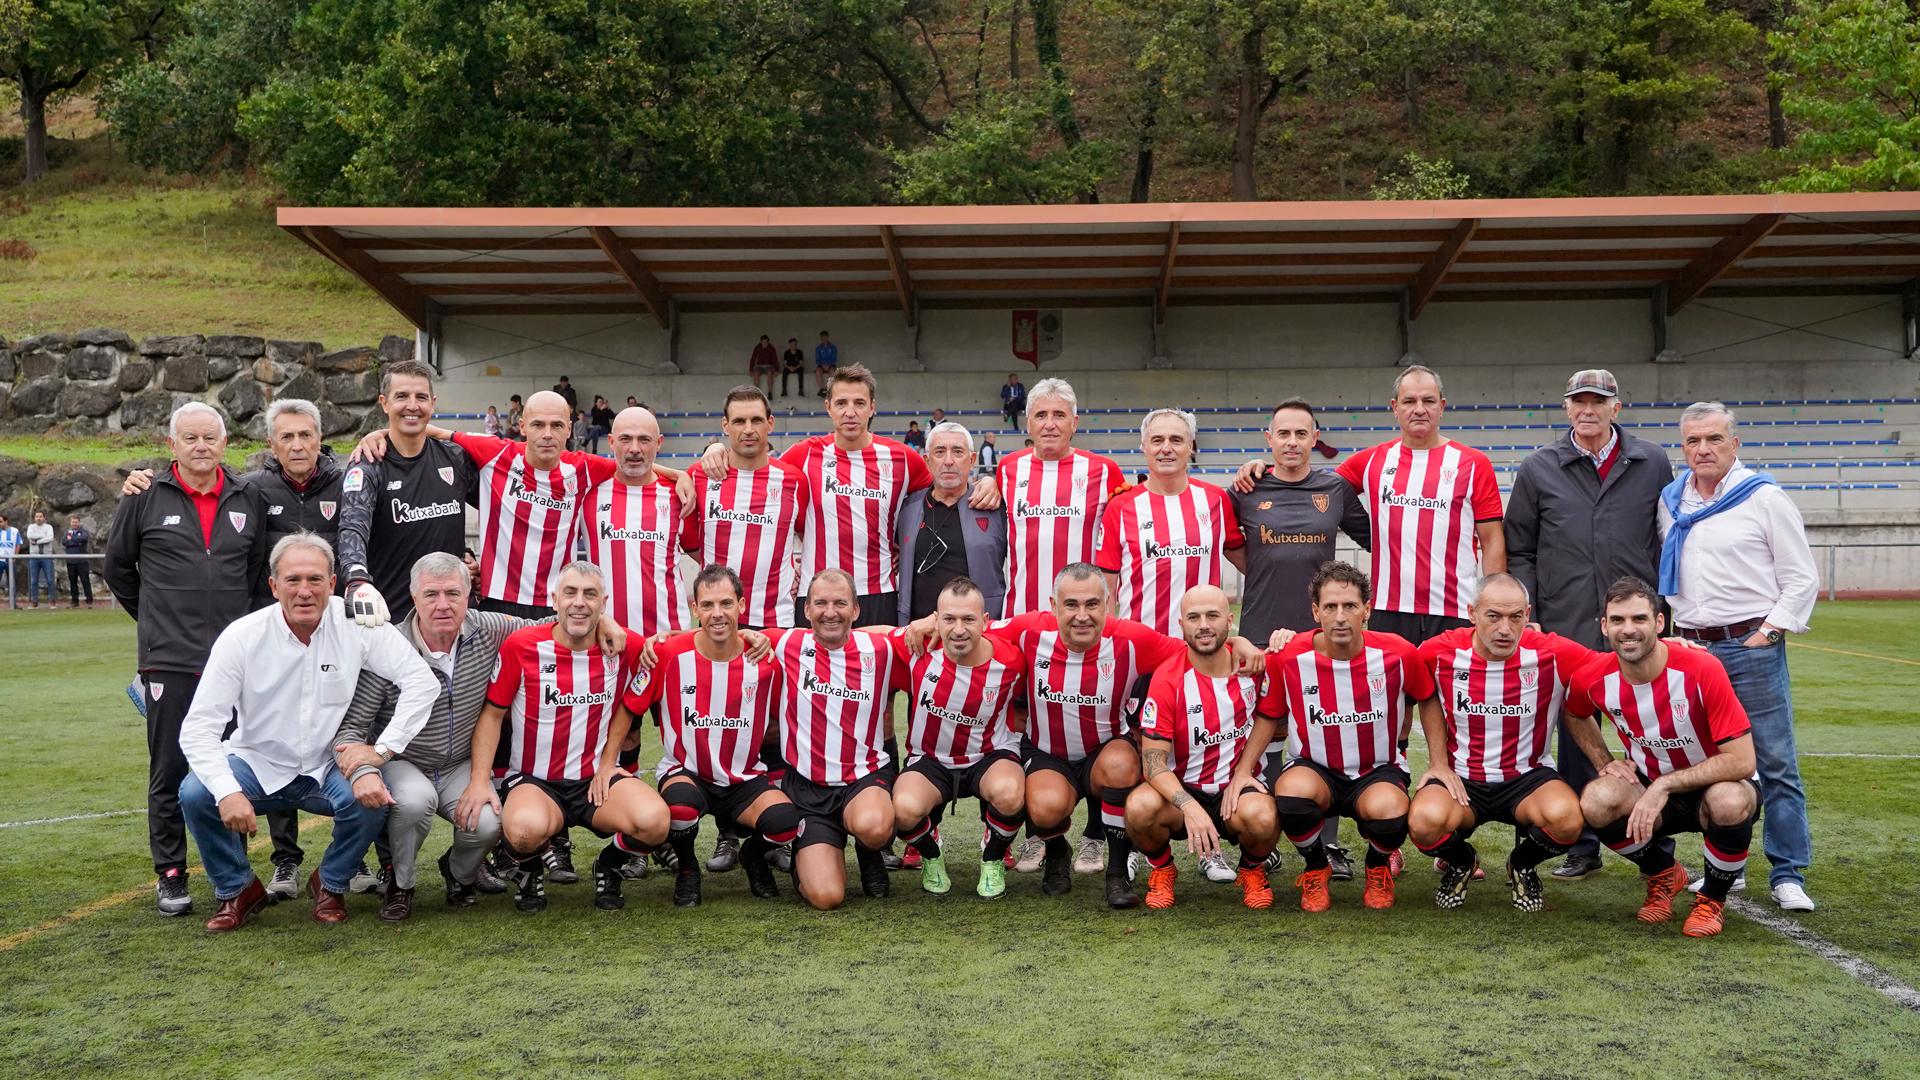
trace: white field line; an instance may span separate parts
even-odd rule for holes
[[[0,829],[27,827],[86,820],[128,816],[147,813],[145,808],[55,817],[22,821],[0,822]]]
[[[1744,917],[1785,937],[1832,964],[1857,981],[1884,995],[1900,1006],[1920,1013],[1920,993],[1878,966],[1841,948],[1809,930],[1791,918],[1771,911],[1744,897],[1729,897],[1728,905]]]

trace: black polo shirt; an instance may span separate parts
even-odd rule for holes
[[[950,506],[933,497],[931,488],[920,495],[924,501],[924,513],[914,547],[915,562],[910,613],[916,620],[936,610],[938,595],[948,582],[969,572],[960,515],[962,507],[959,501]]]

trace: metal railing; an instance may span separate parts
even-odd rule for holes
[[[1920,549],[1920,542],[1877,542],[1852,544],[1809,544],[1812,551],[1825,554],[1820,557],[1822,582],[1820,590],[1830,600],[1836,599],[1839,589],[1839,553],[1843,551],[1907,550]],[[1882,582],[1882,591],[1894,591],[1920,589],[1920,575],[1915,580],[1900,582]],[[1877,591],[1862,587],[1861,591]]]
[[[102,564],[98,569],[90,569],[89,574],[94,586],[92,595],[96,601],[104,599],[109,609],[117,606],[111,590],[106,587],[103,574],[105,555],[99,553],[71,554],[62,552],[45,554],[16,552],[11,554],[0,554],[0,573],[5,575],[6,608],[12,610],[19,608],[21,594],[27,591],[31,581],[32,564],[41,561],[52,564],[53,601],[57,601],[67,587],[68,573],[62,564],[77,561],[92,563],[97,560]]]

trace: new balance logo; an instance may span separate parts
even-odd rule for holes
[[[387,483],[386,490],[391,491],[401,490],[403,484],[403,480],[392,480]]]
[[[541,666],[541,674],[554,674],[556,671],[556,665],[552,663],[549,663]]]

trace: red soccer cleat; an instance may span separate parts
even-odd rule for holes
[[[1306,870],[1295,878],[1294,884],[1300,891],[1300,906],[1303,911],[1316,913],[1328,911],[1330,904],[1330,897],[1328,887],[1331,872],[1330,868],[1325,867],[1315,870]]]
[[[1655,875],[1643,875],[1647,885],[1647,898],[1636,914],[1637,920],[1650,924],[1665,923],[1671,919],[1673,897],[1687,885],[1687,877],[1683,868],[1676,864]]]

